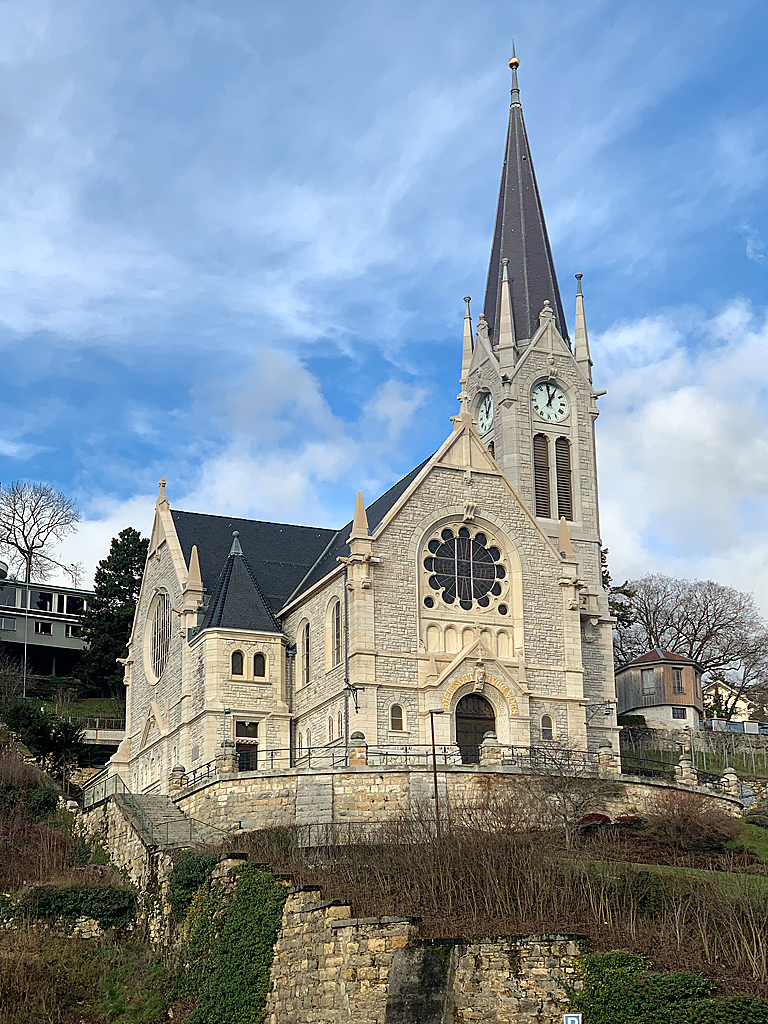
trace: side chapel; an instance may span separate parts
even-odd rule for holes
[[[473,331],[467,297],[462,350],[460,408],[443,446],[366,508],[359,492],[352,521],[338,531],[172,510],[162,480],[126,664],[127,734],[110,764],[133,792],[167,792],[172,768],[193,772],[231,752],[240,771],[307,766],[321,751],[340,764],[350,740],[393,748],[430,743],[431,720],[439,745],[450,746],[465,763],[477,762],[480,740],[494,730],[500,743],[526,747],[554,744],[581,752],[608,740],[618,749],[610,615],[602,585],[595,441],[597,407],[579,273],[572,342],[569,337],[521,107],[517,76],[518,60],[513,56],[509,124],[483,310]]]

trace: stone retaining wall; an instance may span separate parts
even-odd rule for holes
[[[290,827],[297,823],[297,779],[302,778],[303,802],[299,823],[331,822],[336,823],[376,824],[394,820],[408,814],[434,814],[434,801],[431,769],[413,767],[408,769],[364,766],[306,771],[244,773],[208,779],[172,797],[178,806],[188,816],[222,828],[240,827],[246,831],[277,827]],[[465,808],[481,806],[491,792],[515,797],[516,792],[528,796],[535,777],[506,766],[490,767],[438,766],[441,814],[457,818]],[[678,787],[674,783],[619,775],[605,776],[600,809],[613,816],[622,813],[642,813],[650,799],[660,792],[678,788],[703,794],[731,814],[741,813],[741,802],[737,799],[697,786]],[[306,816],[307,790],[310,780],[317,780],[317,812],[313,821]]]
[[[267,1001],[266,1024],[421,1024],[560,1024],[567,1001],[567,987],[580,988],[578,962],[581,941],[571,936],[540,936],[463,941],[420,942],[415,918],[352,918],[350,906],[322,900],[318,888],[292,889],[286,903],[271,972],[272,988]]]

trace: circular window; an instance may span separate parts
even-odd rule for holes
[[[480,608],[489,608],[492,599],[502,594],[502,582],[506,577],[506,570],[501,561],[501,552],[499,547],[489,542],[487,535],[482,532],[471,533],[469,528],[463,527],[445,527],[427,543],[428,553],[424,559],[423,565],[428,574],[428,585],[434,591],[440,592],[443,601],[450,606],[457,601],[462,609],[470,610],[475,602]]]
[[[171,605],[169,595],[164,592],[159,592],[156,597],[151,623],[150,646],[150,655],[152,671],[156,679],[160,678],[166,665],[170,649],[171,625]]]

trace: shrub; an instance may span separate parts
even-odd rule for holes
[[[572,1009],[581,1011],[589,1024],[768,1024],[768,1001],[741,995],[711,998],[714,987],[713,983],[695,975],[681,972],[659,973],[651,970],[651,962],[645,957],[624,951],[618,951],[605,954],[585,956],[580,964],[585,978],[583,989],[570,995]]]
[[[768,813],[761,811],[751,811],[744,817],[744,821],[748,824],[754,825],[761,828],[768,829]]]
[[[608,815],[599,813],[588,813],[577,820],[577,825],[582,826],[588,826],[593,825],[598,826],[608,824],[612,821]]]
[[[54,886],[35,886],[26,891],[18,909],[32,918],[61,919],[75,919],[82,916],[93,918],[104,928],[124,928],[134,919],[136,910],[136,895],[132,889],[108,885],[85,885],[72,887]]]
[[[644,828],[646,825],[646,820],[638,815],[623,814],[618,816],[614,819],[614,823],[617,827],[621,828],[637,830]]]
[[[683,851],[712,851],[721,850],[726,842],[737,837],[740,831],[740,821],[718,808],[710,799],[702,795],[674,790],[661,791],[648,805],[647,830],[658,842]]]

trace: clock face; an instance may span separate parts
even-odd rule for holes
[[[479,405],[477,414],[478,430],[481,435],[486,433],[492,428],[494,412],[492,396],[487,392],[482,398]]]
[[[565,394],[560,386],[550,381],[541,381],[534,386],[531,393],[533,408],[543,419],[550,421],[560,421],[568,415],[569,409],[568,402]]]

